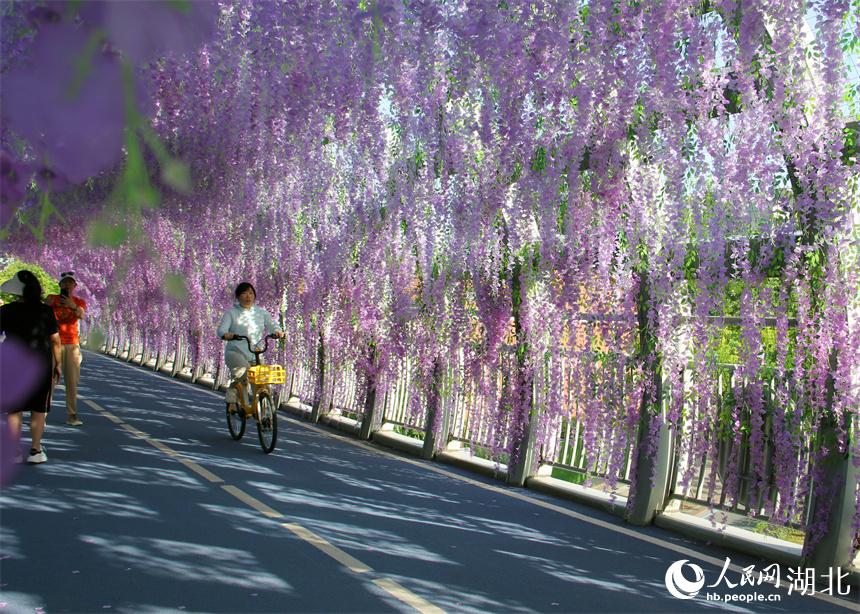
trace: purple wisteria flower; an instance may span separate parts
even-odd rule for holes
[[[19,202],[25,197],[30,177],[32,173],[27,165],[15,159],[10,153],[3,149],[0,153],[0,228],[4,228],[12,217]]]
[[[7,338],[0,346],[0,363],[2,367],[0,371],[0,411],[9,409],[26,399],[38,379],[40,364],[39,359],[25,346],[13,339]]]
[[[120,66],[116,59],[101,52],[87,30],[63,24],[42,26],[33,45],[28,63],[14,68],[4,75],[2,97],[4,118],[8,120],[8,127],[32,143],[44,165],[73,183],[78,183],[116,164],[122,155],[125,128],[124,95]]]
[[[860,397],[855,378],[860,332],[846,313],[856,305],[860,271],[853,220],[856,168],[841,160],[842,31],[848,3],[821,0],[821,49],[804,49],[800,0],[762,0],[756,3],[589,3],[587,11],[551,3],[419,2],[329,3],[288,4],[238,0],[216,8],[198,3],[64,3],[42,20],[28,65],[17,51],[4,78],[4,149],[18,153],[5,128],[29,138],[37,163],[3,159],[4,216],[31,176],[41,185],[111,168],[79,135],[98,129],[91,111],[77,120],[62,108],[76,83],[43,83],[77,67],[56,48],[78,49],[97,39],[117,55],[88,50],[80,77],[115,104],[103,117],[115,137],[124,119],[107,77],[112,60],[135,62],[135,79],[151,87],[157,110],[151,122],[135,126],[148,139],[132,170],[158,178],[167,158],[152,145],[157,135],[169,155],[188,162],[194,189],[183,195],[155,186],[162,205],[142,212],[135,233],[118,237],[116,251],[87,246],[91,219],[118,226],[127,221],[101,204],[128,175],[104,171],[95,181],[51,197],[66,221],[46,224],[45,242],[11,228],[8,251],[58,272],[71,259],[92,283],[93,307],[108,343],[142,343],[149,352],[171,353],[176,342],[211,373],[221,362],[222,344],[210,333],[239,279],[255,281],[261,305],[281,311],[288,341],[272,358],[295,369],[306,396],[344,397],[339,373],[356,377],[356,395],[408,394],[400,420],[425,429],[429,406],[462,408],[428,426],[500,459],[522,458],[521,435],[537,432],[536,448],[547,462],[570,463],[614,492],[632,473],[627,463],[657,452],[663,430],[678,444],[677,497],[703,491],[704,500],[762,498],[759,513],[783,523],[802,519],[817,477],[808,469],[828,457],[812,437],[829,417],[839,426],[834,441],[844,446]],[[188,299],[182,304],[163,290],[176,275],[184,279]],[[325,382],[314,376],[319,355],[327,361]],[[10,93],[9,77],[25,87]],[[205,40],[203,53],[186,53]]]
[[[106,0],[102,1],[88,1],[80,4],[80,16],[86,23],[105,28],[109,42],[135,65],[169,54],[180,56],[192,51],[211,38],[217,25],[220,9],[217,2],[192,0],[171,1],[163,0],[133,0],[119,1]],[[78,4],[69,2],[70,9]]]

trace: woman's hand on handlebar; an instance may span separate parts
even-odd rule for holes
[[[275,332],[266,336],[269,338],[276,339],[280,339],[284,337],[284,333],[279,331]]]

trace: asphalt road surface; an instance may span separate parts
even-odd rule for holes
[[[303,612],[837,612],[860,611],[857,588],[844,598],[821,594],[828,587],[788,581],[789,570],[782,568],[779,587],[773,580],[759,584],[768,564],[654,528],[634,528],[603,512],[502,483],[445,465],[416,459],[280,414],[278,447],[271,455],[262,454],[252,422],[242,441],[233,441],[227,432],[222,395],[97,354],[85,353],[79,404],[82,427],[66,427],[63,392],[58,390],[44,439],[49,461],[40,465],[23,465],[0,495],[0,613]],[[25,426],[23,450],[30,444]],[[741,568],[751,568],[744,582]]]

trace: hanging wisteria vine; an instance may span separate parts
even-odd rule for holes
[[[655,436],[664,420],[680,435],[680,483],[687,488],[695,471],[727,445],[736,456],[747,436],[754,470],[751,494],[766,491],[771,471],[780,494],[765,511],[785,523],[803,518],[811,490],[824,499],[833,485],[824,478],[828,458],[848,450],[860,402],[860,267],[858,263],[858,183],[842,117],[844,40],[856,40],[858,3],[834,0],[594,1],[507,3],[492,1],[255,2],[239,0],[169,9],[168,3],[9,3],[3,6],[2,219],[6,250],[56,273],[73,263],[93,301],[93,314],[107,335],[131,330],[158,352],[181,338],[204,368],[215,370],[222,350],[212,331],[238,280],[253,279],[262,304],[281,311],[289,342],[277,360],[311,368],[321,341],[328,359],[385,392],[408,357],[417,412],[441,370],[458,367],[492,409],[493,454],[516,461],[515,436],[533,422],[547,461],[555,460],[550,438],[564,421],[580,420],[590,470],[602,457],[616,476],[635,440],[643,406]],[[806,4],[817,14],[817,42],[803,42]],[[731,498],[742,496],[737,474],[725,480]],[[811,535],[819,534],[826,517],[810,519]]]

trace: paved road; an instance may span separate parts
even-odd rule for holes
[[[820,595],[789,594],[784,568],[779,589],[770,584],[739,586],[738,565],[761,571],[767,564],[679,537],[656,528],[635,529],[604,513],[527,490],[508,488],[498,482],[444,465],[417,460],[281,415],[278,448],[268,457],[261,452],[253,429],[238,443],[228,436],[219,394],[89,352],[83,366],[80,413],[84,427],[65,427],[62,391],[56,396],[45,440],[48,463],[22,467],[0,498],[2,517],[0,551],[0,614],[48,612],[513,612],[860,612],[857,588],[843,600]],[[676,599],[667,590],[666,575],[671,564],[686,559],[685,579],[695,580],[693,564],[702,569],[707,586],[717,583],[727,556],[733,565],[716,588],[703,587],[694,599]],[[750,604],[707,600],[707,593],[766,600]]]

